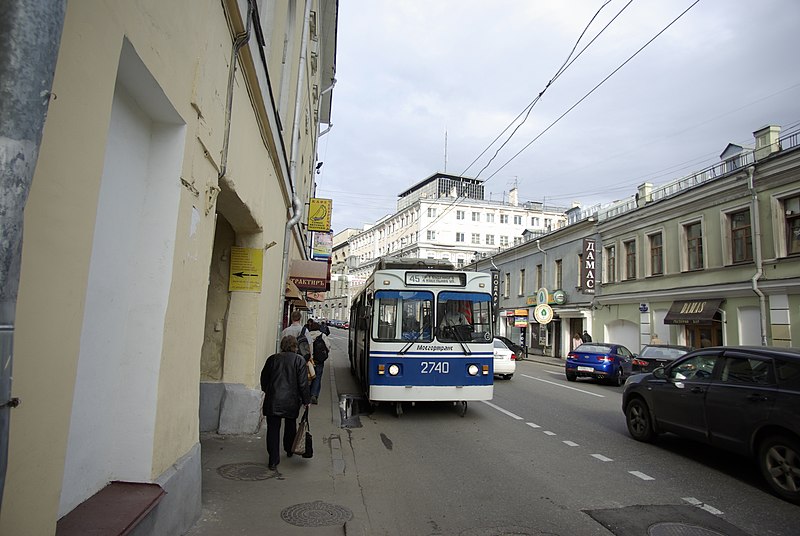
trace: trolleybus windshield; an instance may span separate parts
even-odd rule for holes
[[[438,293],[437,308],[437,339],[442,342],[492,342],[492,337],[490,317],[491,305],[491,295],[486,293],[458,292],[443,291]]]
[[[373,340],[387,342],[395,341],[400,342],[418,341],[423,342],[431,342],[433,338],[433,293],[428,291],[398,291],[380,290],[375,293],[375,301],[376,321],[373,327]]]

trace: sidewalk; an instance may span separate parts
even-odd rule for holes
[[[309,418],[314,448],[314,458],[306,459],[296,455],[291,458],[282,457],[276,473],[266,468],[265,424],[256,435],[238,436],[223,436],[215,434],[201,434],[202,464],[202,516],[186,535],[190,536],[247,535],[253,534],[288,535],[366,535],[367,518],[355,473],[349,475],[347,469],[354,466],[346,428],[342,430],[334,366],[325,367],[319,404],[310,406]]]

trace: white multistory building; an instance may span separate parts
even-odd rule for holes
[[[539,202],[519,203],[516,187],[500,200],[485,199],[483,180],[436,172],[399,195],[396,212],[385,217],[349,238],[351,262],[350,274],[351,278],[350,293],[355,294],[372,272],[377,259],[385,255],[446,260],[459,268],[481,257],[485,257],[566,225],[566,207],[547,206]]]

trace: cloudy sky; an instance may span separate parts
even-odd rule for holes
[[[578,202],[585,206],[629,197],[643,181],[659,185],[714,164],[728,143],[753,146],[753,131],[770,123],[782,126],[782,135],[800,129],[800,61],[797,56],[797,31],[800,15],[798,0],[701,0],[678,18],[695,0],[429,0],[425,1],[341,0],[339,16],[336,85],[333,93],[332,128],[320,141],[317,197],[333,199],[333,232],[349,227],[359,228],[395,211],[398,194],[439,170],[484,179],[487,196],[499,201],[516,183],[521,201],[533,200],[563,206]],[[546,87],[525,121],[519,117]],[[492,161],[492,156],[518,125],[518,130]],[[575,60],[547,87],[568,59]],[[575,56],[599,34],[577,60]]]

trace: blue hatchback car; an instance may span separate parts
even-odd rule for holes
[[[601,380],[607,381],[617,386],[621,386],[632,372],[632,364],[634,356],[625,346],[617,344],[596,342],[588,342],[581,345],[568,354],[565,365],[565,372],[567,381],[574,381],[579,377],[590,377]]]

